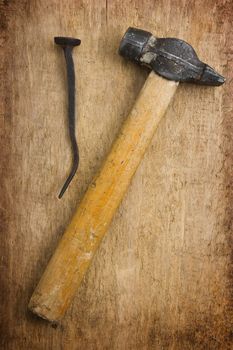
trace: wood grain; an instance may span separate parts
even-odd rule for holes
[[[114,1],[48,0],[14,1],[0,0],[1,51],[0,56],[1,73],[0,142],[2,191],[0,200],[1,226],[1,344],[3,349],[229,349],[233,347],[232,331],[232,163],[233,135],[232,116],[232,17],[233,1],[215,0]],[[122,35],[128,26],[137,26],[160,36],[175,36],[190,42],[201,58],[228,78],[223,88],[212,88],[189,85],[181,85],[171,106],[156,135],[111,226],[109,234],[103,242],[66,318],[55,328],[27,312],[28,301],[55,247],[93,176],[105,157],[146,78],[147,72],[117,56],[117,49]],[[67,35],[82,38],[82,43],[74,54],[78,89],[78,133],[81,155],[79,173],[62,201],[57,200],[57,194],[64,180],[71,161],[68,136],[66,132],[66,83],[63,53],[52,44],[54,35]]]

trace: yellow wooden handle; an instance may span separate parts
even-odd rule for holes
[[[106,232],[115,212],[121,201],[153,135],[175,92],[178,84],[158,76],[151,72],[139,95],[135,105],[124,125],[120,133],[100,171],[90,185],[70,224],[64,234],[39,283],[29,303],[29,308],[38,315],[51,321],[59,320],[65,313],[72,300],[91,261],[103,237]]]

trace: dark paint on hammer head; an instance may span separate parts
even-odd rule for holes
[[[158,74],[167,79],[182,82],[190,82],[204,85],[217,86],[221,85],[225,82],[225,78],[208,65],[200,61],[195,51],[190,44],[180,39],[174,38],[155,38],[150,32],[135,28],[129,27],[122,39],[119,49],[119,54],[124,57],[141,65],[145,65]]]

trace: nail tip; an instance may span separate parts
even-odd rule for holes
[[[63,196],[65,192],[64,188],[63,187],[58,196],[58,199],[61,199]]]

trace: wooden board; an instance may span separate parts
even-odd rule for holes
[[[231,0],[134,1],[42,0],[21,1],[0,0],[1,50],[0,54],[1,74],[0,136],[1,176],[0,220],[1,230],[1,343],[3,349],[182,349],[231,349],[233,345],[232,328],[232,175],[233,163],[232,84],[233,68],[231,43],[233,39],[232,20],[233,4]],[[136,26],[150,31],[159,36],[172,36],[182,38],[193,45],[201,58],[227,77],[227,82],[221,89],[189,85],[181,85],[172,104],[163,120],[101,247],[65,319],[56,327],[37,318],[27,311],[28,301],[56,245],[89,183],[106,155],[146,78],[147,72],[117,56],[117,50],[121,37],[128,26]],[[78,133],[81,157],[79,172],[63,200],[58,200],[57,195],[67,175],[71,160],[66,119],[66,91],[65,68],[62,50],[53,45],[54,35],[74,36],[82,39],[82,44],[74,52],[78,90]]]

